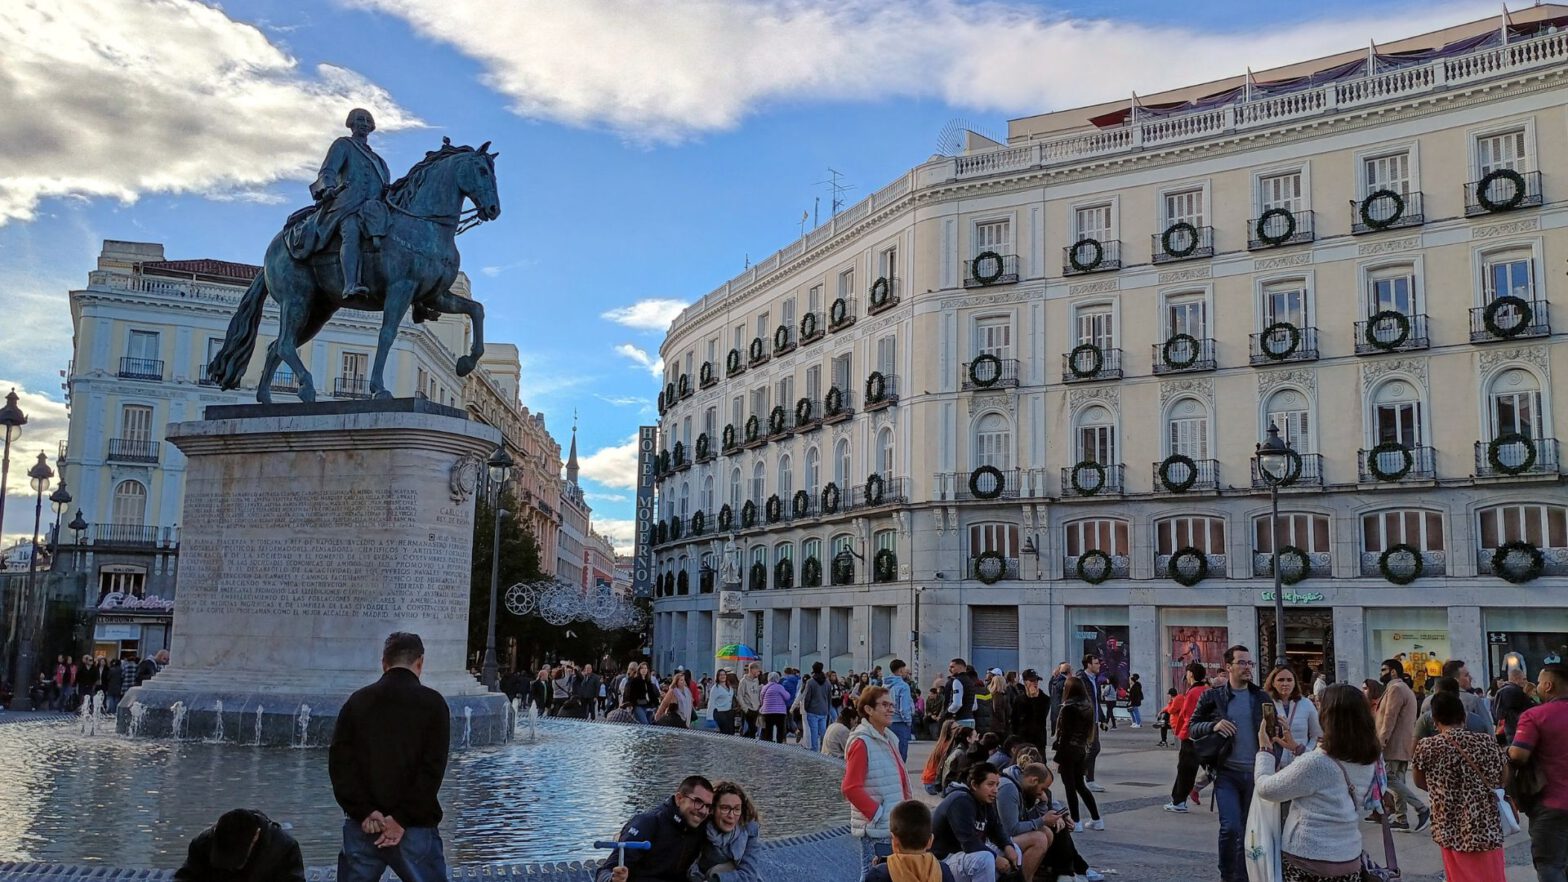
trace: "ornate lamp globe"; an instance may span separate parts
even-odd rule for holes
[[[1265,481],[1274,485],[1282,484],[1290,474],[1292,449],[1280,436],[1277,426],[1271,423],[1268,428],[1266,440],[1256,446],[1256,453],[1259,469]]]

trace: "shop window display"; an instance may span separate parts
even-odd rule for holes
[[[1452,657],[1447,609],[1368,609],[1365,614],[1365,626],[1367,638],[1367,670],[1374,670],[1384,658],[1399,659],[1417,694],[1424,694],[1427,690],[1427,681],[1441,675],[1441,665]]]
[[[1487,669],[1489,680],[1504,677],[1510,665],[1521,666],[1528,677],[1533,678],[1543,665],[1561,663],[1568,655],[1568,609],[1497,609],[1485,611],[1483,619],[1486,627],[1488,660]]]

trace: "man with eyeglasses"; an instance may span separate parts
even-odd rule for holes
[[[707,839],[702,827],[713,810],[714,797],[713,786],[704,776],[694,775],[683,779],[673,797],[655,808],[636,815],[623,826],[616,841],[649,842],[649,850],[625,850],[625,866],[615,866],[616,860],[608,860],[596,873],[595,882],[686,882],[690,870]]]
[[[1254,789],[1253,759],[1258,751],[1258,734],[1262,726],[1264,694],[1253,681],[1255,664],[1246,646],[1234,645],[1225,650],[1223,658],[1227,676],[1201,695],[1189,726],[1189,735],[1200,758],[1213,763],[1214,797],[1220,818],[1218,841],[1218,861],[1222,882],[1247,882],[1247,869],[1244,857],[1244,827]]]

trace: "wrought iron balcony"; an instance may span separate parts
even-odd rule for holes
[[[1080,344],[1071,352],[1063,355],[1063,371],[1062,382],[1067,383],[1089,382],[1112,379],[1120,379],[1122,375],[1121,357],[1122,353],[1121,348],[1101,348],[1093,344]]]
[[[1019,384],[1019,360],[1010,358],[1005,359],[992,355],[982,355],[963,366],[962,390],[967,391],[988,390],[1006,388],[1016,388]]]
[[[1500,170],[1492,172],[1478,180],[1465,184],[1465,216],[1470,217],[1543,205],[1543,195],[1540,171],[1512,172]]]
[[[837,332],[854,325],[858,317],[858,306],[857,299],[853,297],[841,297],[832,302],[829,308],[828,315],[827,330],[831,332]]]
[[[1063,248],[1063,276],[1069,276],[1120,270],[1122,266],[1119,240],[1108,240],[1102,241],[1090,238],[1085,238]]]
[[[886,474],[879,474],[850,489],[848,499],[847,510],[864,510],[884,506],[904,504],[908,501],[909,487],[909,479]]]
[[[1396,483],[1435,479],[1435,450],[1428,446],[1405,446],[1392,441],[1372,449],[1363,449],[1358,452],[1360,483]]]
[[[1120,463],[1112,464],[1101,464],[1086,460],[1075,465],[1061,470],[1061,495],[1064,499],[1073,498],[1094,498],[1121,495],[1125,488],[1125,465]]]
[[[1497,342],[1518,339],[1544,337],[1550,334],[1549,304],[1546,300],[1535,299],[1532,285],[1507,295],[1497,296],[1489,294],[1487,306],[1471,308],[1470,313],[1470,339],[1472,343]]]
[[[798,345],[798,338],[796,329],[792,325],[784,324],[775,329],[772,339],[772,355],[780,356],[794,351]]]
[[[1182,222],[1171,224],[1164,232],[1151,235],[1151,251],[1153,264],[1161,264],[1210,257],[1214,254],[1212,226],[1196,226]]]
[[[1332,555],[1328,552],[1305,552],[1308,561],[1306,572],[1301,578],[1328,578],[1332,576]],[[1264,578],[1273,578],[1273,561],[1274,555],[1270,552],[1259,551],[1255,549],[1253,553],[1253,572],[1255,577]],[[1285,574],[1294,577],[1290,563],[1282,569]]]
[[[160,461],[161,442],[144,439],[132,439],[114,438],[109,440],[107,459],[112,462],[120,462],[154,464]]]
[[[1314,453],[1297,453],[1301,463],[1299,474],[1284,487],[1322,486],[1324,482],[1322,460],[1322,455]],[[1271,485],[1265,480],[1260,472],[1256,458],[1251,458],[1251,484],[1254,489],[1268,490]]]
[[[1446,574],[1446,552],[1441,550],[1420,550],[1419,554],[1421,559],[1420,575],[1425,576],[1438,576]],[[1362,577],[1384,578],[1381,565],[1382,552],[1361,552],[1359,571]]]
[[[164,364],[163,360],[129,357],[121,357],[118,374],[120,378],[158,381],[163,379],[164,373]]]
[[[1475,447],[1475,473],[1478,478],[1502,478],[1545,475],[1556,479],[1560,468],[1557,439],[1553,438],[1533,438],[1517,433],[1507,433],[1491,441],[1476,442]]]
[[[1367,195],[1365,199],[1351,202],[1352,220],[1351,230],[1354,236],[1422,225],[1424,221],[1421,191],[1402,193],[1389,189],[1379,189]]]
[[[869,376],[866,383],[863,409],[868,412],[883,409],[897,404],[899,399],[899,378],[893,374],[885,374],[879,371]]]
[[[1429,349],[1430,344],[1427,331],[1427,316],[1423,314],[1406,314],[1391,310],[1376,314],[1367,320],[1355,322],[1355,352],[1359,355],[1421,350]]]
[[[970,558],[968,569],[969,577],[988,583],[992,583],[1005,580],[1014,582],[1020,578],[1019,558],[1000,558],[983,555],[978,555]]]
[[[821,339],[827,334],[827,317],[825,313],[819,312],[809,312],[802,317],[798,330],[800,344],[805,345]]]
[[[983,466],[967,472],[939,473],[935,476],[936,485],[940,488],[940,499],[968,501],[1015,500],[1021,497],[1021,485],[1019,469],[1004,470]]]
[[[964,289],[1016,283],[1019,279],[1017,254],[1002,254],[992,251],[983,251],[965,263]]]
[[[1280,321],[1263,332],[1250,335],[1251,345],[1250,363],[1255,367],[1294,362],[1316,361],[1319,357],[1316,327],[1299,327]]]
[[[369,399],[371,395],[367,378],[361,376],[335,377],[334,386],[334,397],[354,399]]]
[[[853,390],[843,390],[833,387],[823,398],[822,420],[824,424],[836,424],[852,418],[855,412],[854,397]]]
[[[1130,578],[1130,558],[1126,555],[1105,555],[1109,560],[1109,565],[1105,567],[1103,558],[1096,554],[1086,562],[1081,574],[1079,570],[1079,561],[1085,559],[1087,555],[1067,556],[1063,558],[1063,571],[1065,579],[1090,581],[1095,583],[1109,579],[1123,579]],[[1098,571],[1103,570],[1103,575]]]
[[[1194,460],[1183,456],[1173,456],[1153,464],[1152,485],[1156,494],[1214,491],[1219,488],[1219,462],[1213,459]]]
[[[1538,549],[1542,555],[1541,575],[1550,576],[1568,576],[1568,547],[1543,547]],[[1480,575],[1495,575],[1494,559],[1497,549],[1481,548],[1476,551],[1477,570]],[[1511,566],[1505,560],[1504,567]]]
[[[1248,251],[1255,251],[1310,242],[1314,241],[1314,213],[1309,210],[1295,210],[1278,208],[1268,210],[1249,222]]]
[[[1216,345],[1213,338],[1197,338],[1184,334],[1176,334],[1162,343],[1153,345],[1153,372],[1157,375],[1211,371],[1216,369]]]
[[[895,276],[886,276],[876,280],[867,293],[868,300],[867,315],[875,315],[893,308],[899,304],[902,285],[902,280]]]
[[[1205,553],[1203,556],[1207,565],[1206,579],[1224,579],[1228,577],[1228,556],[1224,554]],[[1162,579],[1168,578],[1171,559],[1178,555],[1172,554],[1155,554],[1155,569],[1156,577]]]
[[[112,546],[136,548],[152,548],[161,545],[172,547],[177,545],[172,529],[155,526],[101,523],[90,524],[86,537],[94,546]]]

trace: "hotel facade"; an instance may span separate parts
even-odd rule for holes
[[[1219,83],[1011,121],[1005,144],[971,134],[958,156],[936,156],[693,304],[672,325],[660,350],[668,369],[660,404],[654,664],[711,670],[720,598],[770,668],[823,661],[841,672],[905,657],[926,681],[956,655],[979,667],[1044,668],[1094,649],[1159,697],[1189,659],[1216,665],[1222,647],[1239,642],[1272,657],[1274,545],[1288,601],[1284,627],[1291,658],[1349,682],[1376,675],[1380,659],[1403,655],[1422,679],[1436,662],[1462,657],[1480,679],[1520,660],[1532,671],[1568,651],[1568,519],[1557,437],[1568,425],[1568,362],[1563,265],[1568,251],[1568,95],[1568,6],[1540,6],[1525,12]],[[1269,488],[1252,457],[1272,424],[1297,453],[1271,529]]]

